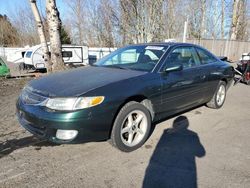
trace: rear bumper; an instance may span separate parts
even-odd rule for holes
[[[38,106],[24,105],[19,99],[16,106],[17,110],[16,114],[19,122],[26,130],[38,137],[57,143],[76,143],[92,141],[97,141],[106,140],[109,138],[112,125],[113,118],[115,113],[111,109],[105,110],[98,110],[103,112],[99,113],[86,114],[79,117],[79,112],[65,112],[61,113],[49,112],[42,108]],[[60,140],[56,138],[56,132],[58,129],[65,130],[78,130],[78,135],[74,139],[70,140]]]

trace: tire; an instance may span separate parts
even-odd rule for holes
[[[225,101],[226,97],[226,83],[224,81],[220,81],[215,92],[215,93],[210,101],[206,104],[208,108],[218,109],[222,107]]]
[[[129,152],[133,151],[137,149],[143,145],[147,139],[149,135],[151,127],[151,118],[149,110],[143,105],[139,103],[132,101],[123,106],[119,112],[115,120],[111,134],[111,144],[115,147],[124,152]]]

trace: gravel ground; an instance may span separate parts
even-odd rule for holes
[[[24,79],[13,79],[9,80],[0,80],[0,187],[110,187],[216,187],[250,187],[250,116],[250,87],[240,83],[229,90],[226,102],[223,108],[219,110],[214,110],[204,107],[200,107],[162,122],[157,125],[149,139],[143,147],[131,153],[124,153],[115,149],[107,142],[96,142],[73,145],[54,145],[36,138],[20,127],[15,117],[15,103],[21,89],[28,80]]]

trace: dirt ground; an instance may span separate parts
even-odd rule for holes
[[[73,145],[54,145],[38,139],[34,137],[22,128],[18,123],[15,116],[15,102],[21,90],[29,79],[14,79],[6,80],[0,79],[0,187],[115,187],[210,187],[250,187],[250,91],[250,87],[240,83],[229,90],[226,102],[223,108],[218,110],[209,109],[204,106],[195,109],[162,122],[157,125],[149,139],[143,147],[131,153],[124,153],[115,149],[107,142],[96,142]]]

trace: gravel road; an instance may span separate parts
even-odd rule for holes
[[[222,109],[216,110],[209,109],[204,106],[200,107],[166,120],[157,124],[151,136],[143,147],[131,153],[124,153],[115,149],[107,142],[96,142],[73,145],[55,145],[36,138],[20,127],[15,117],[15,102],[20,91],[27,81],[26,79],[13,79],[11,80],[0,80],[0,187],[106,187],[110,188],[125,187],[222,187],[250,187],[250,91],[250,87],[242,84],[232,87],[228,92],[226,103]]]

